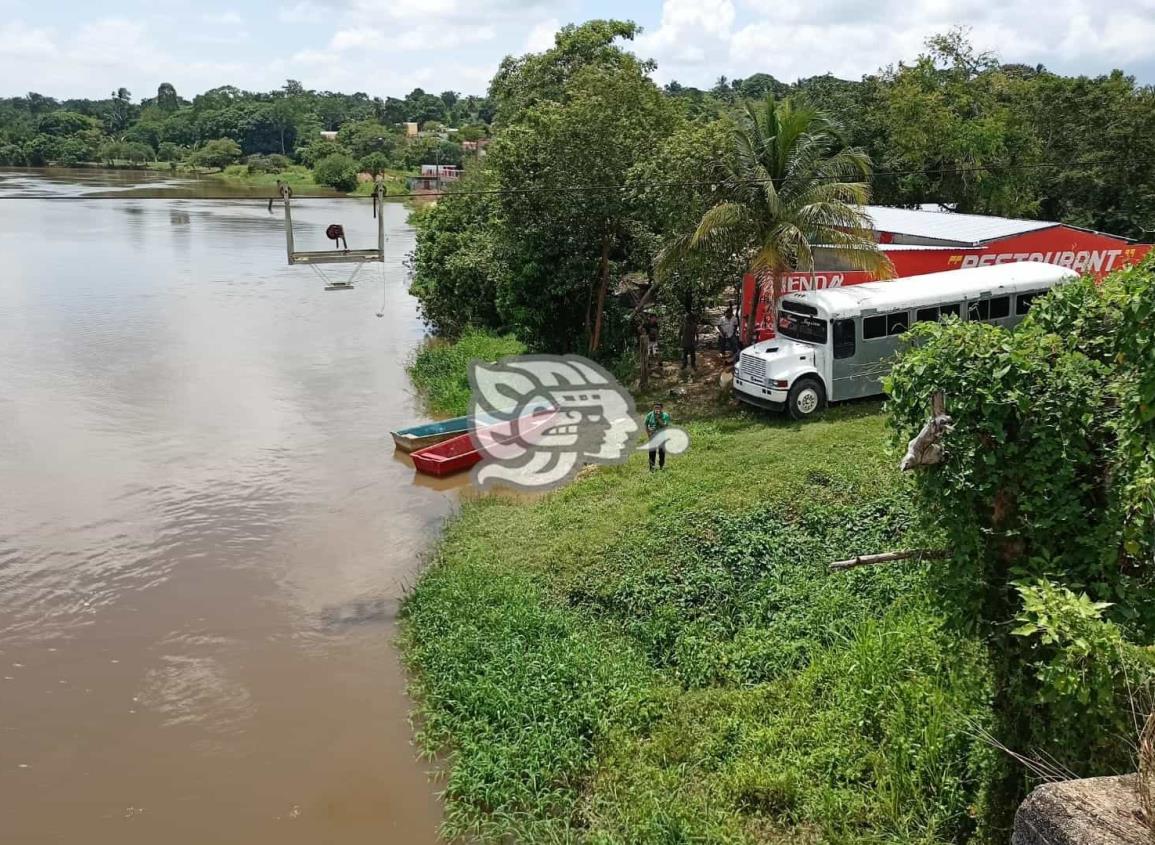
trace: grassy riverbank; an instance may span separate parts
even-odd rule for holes
[[[429,412],[439,416],[459,416],[467,413],[470,394],[470,388],[467,375],[467,365],[471,359],[493,361],[503,357],[525,353],[525,346],[511,336],[499,337],[480,331],[470,331],[454,343],[447,343],[435,338],[428,341],[415,352],[407,367],[410,379],[421,395]]]
[[[959,841],[972,833],[991,751],[973,738],[974,727],[985,723],[989,690],[979,647],[947,635],[928,601],[927,567],[898,565],[827,575],[825,565],[836,558],[916,543],[906,489],[887,450],[884,422],[875,405],[844,408],[806,426],[740,413],[688,424],[693,447],[658,474],[647,473],[641,454],[625,466],[595,470],[561,491],[533,500],[497,495],[469,499],[448,526],[430,565],[404,607],[403,648],[413,673],[421,743],[430,751],[447,751],[446,832],[529,842]]]
[[[301,165],[293,165],[283,171],[276,173],[250,173],[247,166],[238,164],[230,166],[219,172],[204,174],[205,178],[217,179],[238,187],[275,189],[278,180],[286,182],[297,192],[306,193],[317,190],[331,190],[317,184],[312,170]],[[408,174],[402,171],[387,171],[383,176],[389,196],[408,196],[407,178]],[[361,181],[352,195],[372,196],[373,181]]]

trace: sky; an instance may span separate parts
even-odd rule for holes
[[[289,77],[315,89],[401,97],[414,88],[482,94],[503,56],[547,49],[560,25],[613,16],[636,21],[645,30],[631,48],[640,56],[657,61],[656,81],[710,87],[721,74],[733,79],[764,71],[784,81],[827,72],[852,79],[919,54],[927,37],[956,25],[968,27],[976,47],[995,51],[1002,60],[1044,65],[1063,74],[1101,74],[1119,67],[1146,83],[1155,82],[1155,0],[1057,0],[1044,4],[1034,0],[812,0],[806,3],[771,0],[561,0],[135,0],[46,0],[0,0],[0,96],[35,92],[56,97],[102,97],[123,86],[137,98],[154,95],[158,83],[169,81],[186,97],[225,83],[256,91],[280,87]]]

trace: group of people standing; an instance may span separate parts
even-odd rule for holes
[[[739,319],[732,306],[728,306],[724,314],[717,324],[719,335],[719,350],[725,360],[737,355],[740,349],[740,328]],[[681,368],[697,369],[697,349],[699,322],[697,316],[692,312],[687,312],[683,318],[680,333],[680,344],[682,353]],[[646,318],[644,326],[649,346],[649,354],[651,362],[656,362],[659,357],[659,322],[656,314],[650,313]]]
[[[649,453],[649,468],[651,472],[664,469],[666,457],[665,441],[659,435],[670,426],[671,418],[661,402],[655,402],[650,412],[645,416],[644,425],[647,438],[650,444]],[[737,356],[741,348],[739,319],[731,304],[717,324],[719,335],[719,349],[725,362],[729,363]],[[682,357],[681,367],[696,369],[698,332],[699,322],[695,313],[688,311],[683,318],[680,334]],[[648,355],[655,363],[659,357],[659,322],[656,314],[650,312],[642,325],[648,342]]]

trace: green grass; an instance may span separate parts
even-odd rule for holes
[[[409,196],[408,183],[408,178],[415,175],[415,172],[399,170],[387,170],[383,175],[388,197]],[[352,194],[360,196],[371,196],[373,191],[373,182],[363,180]]]
[[[287,183],[296,190],[320,187],[314,182],[312,171],[302,165],[292,165],[286,170],[279,173],[249,173],[246,165],[238,164],[229,166],[220,172],[205,174],[208,178],[218,179],[234,184],[257,188],[269,187],[274,188],[279,180]]]
[[[412,382],[421,396],[429,412],[443,416],[458,416],[467,413],[470,396],[470,389],[467,377],[467,365],[472,360],[493,361],[506,356],[525,353],[525,346],[511,336],[497,337],[491,334],[471,330],[455,342],[451,343],[436,339],[429,340],[416,351],[407,368]]]
[[[301,165],[293,165],[279,173],[249,173],[247,166],[242,163],[230,166],[219,172],[204,174],[209,178],[219,179],[234,185],[255,188],[275,188],[278,180],[286,182],[297,191],[329,190],[315,183],[312,170]],[[410,174],[404,171],[387,171],[383,176],[389,196],[408,196],[407,179]],[[362,181],[352,195],[358,196],[372,196],[373,185],[372,181]]]
[[[659,474],[648,474],[641,454],[624,466],[594,470],[564,489],[534,500],[494,494],[468,499],[448,526],[425,573],[403,608],[403,648],[413,676],[420,741],[429,752],[447,752],[445,833],[522,842],[961,842],[973,833],[993,752],[973,738],[975,725],[988,724],[988,678],[979,645],[948,633],[928,602],[930,567],[900,564],[826,574],[829,560],[918,543],[905,482],[897,471],[877,404],[841,408],[806,426],[754,415],[688,423],[693,446]]]

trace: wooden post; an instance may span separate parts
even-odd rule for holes
[[[378,226],[378,249],[380,253],[382,263],[384,263],[385,239],[384,212],[384,199],[386,192],[384,181],[382,177],[377,177],[375,188],[376,201],[378,208],[377,220]]]
[[[285,225],[288,265],[293,265],[294,245],[292,220],[291,215],[290,200],[292,192],[288,184],[278,180],[278,187],[284,203]]]

